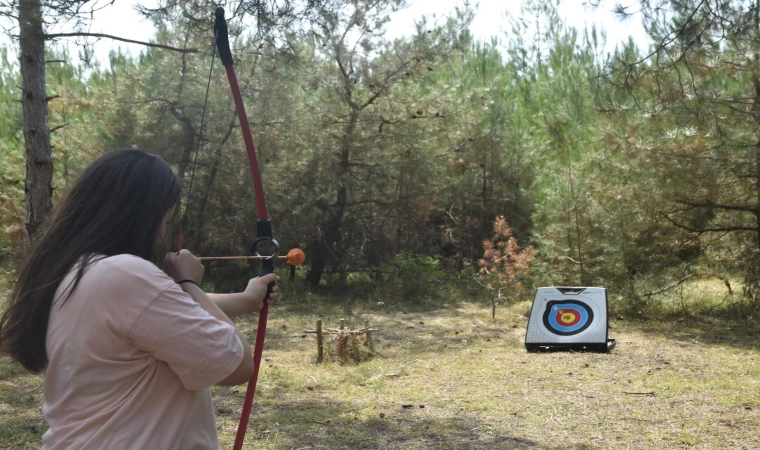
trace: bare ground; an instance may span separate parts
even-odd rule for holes
[[[491,320],[489,306],[454,301],[420,305],[370,301],[338,305],[318,298],[284,299],[270,313],[265,356],[245,448],[274,449],[760,449],[760,364],[757,357],[760,329],[756,320],[727,321],[705,317],[659,322],[612,320],[610,336],[618,341],[611,354],[575,353],[528,354],[523,346],[528,302],[500,310],[496,320]],[[42,380],[3,358],[0,363],[0,449],[38,448],[45,424],[41,417]],[[369,362],[342,364],[333,358],[317,365],[314,336],[304,334],[320,317],[327,326],[337,326],[339,318],[346,318],[350,326],[359,326],[365,319],[380,329],[375,336],[377,354]],[[214,387],[221,448],[231,448],[245,387]],[[256,318],[240,322],[251,338],[255,335]]]

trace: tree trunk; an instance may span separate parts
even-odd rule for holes
[[[755,224],[757,225],[757,229],[760,230],[760,140],[755,143],[755,171],[754,175],[755,181],[755,191],[756,199],[754,215],[755,215]],[[754,110],[756,123],[760,124],[760,75],[756,74],[754,78],[754,83],[755,95],[753,108]],[[760,232],[757,232],[755,237],[756,249],[760,254]],[[760,60],[760,55],[756,54],[754,58],[756,62]]]
[[[52,191],[53,161],[51,152],[50,135],[47,120],[47,99],[45,79],[45,47],[41,4],[39,0],[19,0],[20,54],[20,67],[22,79],[22,103],[24,124],[23,129],[27,156],[25,189],[26,205],[26,229],[29,240],[33,240],[37,231],[47,218],[52,210]]]
[[[348,202],[347,178],[350,166],[351,149],[353,148],[353,140],[359,117],[359,110],[352,104],[352,112],[345,129],[338,167],[339,185],[337,191],[335,204],[331,208],[331,212],[322,232],[318,231],[315,238],[310,246],[312,257],[310,271],[306,278],[312,288],[318,287],[327,265],[329,256],[335,252],[335,246],[340,239],[344,215]]]
[[[178,166],[178,177],[184,181],[187,169],[191,162],[196,139],[196,134],[192,118],[187,117],[181,109],[178,102],[172,102],[168,109],[173,116],[173,117],[180,122],[183,132],[183,142],[182,146],[183,150]]]
[[[236,113],[229,124],[226,132],[222,139],[217,146],[209,173],[203,187],[205,189],[198,203],[195,231],[198,243],[202,245],[205,237],[204,227],[205,221],[205,211],[214,188],[222,158],[223,149],[230,137],[233,131],[237,126],[237,116]],[[199,245],[197,250],[201,250],[201,246]]]
[[[755,193],[756,197],[755,212],[754,211],[755,219],[755,223],[759,231],[760,229],[760,142],[756,143],[755,156]],[[760,254],[760,232],[756,232],[755,240],[756,244],[756,248]]]
[[[324,232],[319,232],[309,247],[312,259],[311,262],[311,268],[306,278],[310,285],[313,289],[318,287],[327,266],[329,256],[334,252],[334,246],[340,240],[342,221],[347,202],[347,188],[344,183],[338,189],[336,203],[332,210],[328,220],[324,227]]]
[[[756,232],[755,237],[755,248],[749,255],[749,259],[744,278],[744,295],[756,308],[760,299],[760,232]],[[755,201],[755,222],[759,231],[760,229],[760,140],[755,143],[755,171],[754,175],[756,200]],[[760,75],[756,73],[753,80],[755,95],[753,107],[756,121],[760,123]],[[756,54],[754,59],[756,63],[760,59],[760,55]]]

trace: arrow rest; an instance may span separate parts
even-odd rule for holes
[[[262,256],[259,251],[258,247],[263,243],[268,242],[272,244],[274,248],[270,255],[261,260],[260,277],[274,272],[274,263],[279,254],[280,244],[273,238],[272,233],[271,222],[268,220],[259,220],[257,223],[257,238],[251,246],[251,253],[255,256]],[[274,282],[268,284],[265,299],[269,296],[275,284]]]

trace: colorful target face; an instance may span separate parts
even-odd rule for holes
[[[584,331],[592,324],[594,316],[592,309],[584,303],[576,300],[552,300],[547,303],[543,316],[543,321],[544,325],[549,332],[564,336],[569,336],[578,334]]]

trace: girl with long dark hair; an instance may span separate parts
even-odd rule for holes
[[[245,292],[230,294],[207,294],[199,287],[204,271],[200,260],[187,251],[166,254],[161,271],[155,251],[182,195],[182,185],[170,167],[158,157],[138,150],[121,150],[104,154],[85,169],[58,207],[31,248],[22,267],[8,307],[0,322],[0,349],[30,371],[45,373],[43,416],[50,427],[43,437],[43,449],[207,449],[219,447],[209,385],[235,385],[245,383],[253,373],[251,350],[244,336],[235,327],[229,318],[262,309],[268,283],[278,280],[274,274],[251,280]],[[277,286],[267,301],[276,298]]]

